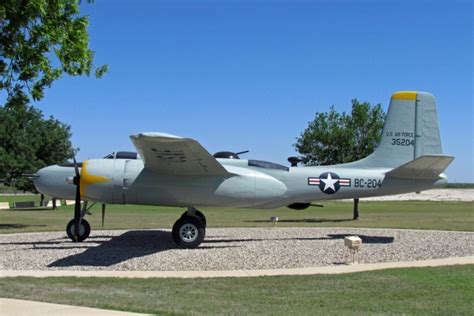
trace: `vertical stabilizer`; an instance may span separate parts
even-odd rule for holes
[[[372,154],[361,160],[347,164],[345,166],[366,168],[372,168],[376,167],[385,168],[394,168],[413,160],[424,155],[441,155],[442,153],[440,137],[435,100],[433,95],[424,92],[406,91],[401,91],[393,94],[391,98],[380,144]]]

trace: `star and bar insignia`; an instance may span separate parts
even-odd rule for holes
[[[333,194],[339,191],[340,187],[343,186],[347,187],[351,186],[351,178],[341,178],[336,174],[332,172],[324,172],[318,177],[308,177],[308,185],[317,185],[323,193],[329,194]]]

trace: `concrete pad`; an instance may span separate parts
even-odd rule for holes
[[[53,202],[52,201],[48,201],[46,206],[48,207],[52,207],[53,206]],[[56,207],[60,207],[61,206],[61,202],[60,200],[56,200]]]
[[[268,276],[293,275],[335,274],[339,274],[397,268],[424,267],[431,267],[455,265],[474,264],[474,256],[463,257],[414,261],[373,263],[369,264],[346,264],[328,266],[286,269],[239,270],[211,271],[109,271],[101,270],[89,271],[56,270],[38,270],[34,271],[16,270],[8,270],[0,271],[0,277],[16,277],[23,276],[44,278],[42,277],[108,277],[131,278],[205,278],[228,277],[245,277]]]
[[[9,203],[7,202],[0,202],[0,210],[5,210],[10,209]]]
[[[84,307],[47,303],[13,299],[0,298],[0,315],[11,316],[48,315],[52,316],[73,315],[92,315],[96,316],[131,315],[145,315],[143,314],[106,310]]]

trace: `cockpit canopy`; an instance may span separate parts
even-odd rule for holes
[[[248,160],[248,166],[252,167],[256,167],[261,168],[278,170],[285,171],[289,171],[289,168],[285,166],[275,163],[266,161],[256,160]]]
[[[105,159],[131,159],[135,160],[140,158],[138,158],[138,153],[134,152],[122,151],[117,151],[119,152],[114,152],[102,158]]]

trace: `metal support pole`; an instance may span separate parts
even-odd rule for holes
[[[357,220],[359,217],[359,209],[358,211],[359,198],[355,198],[354,200],[353,215],[353,220]]]

